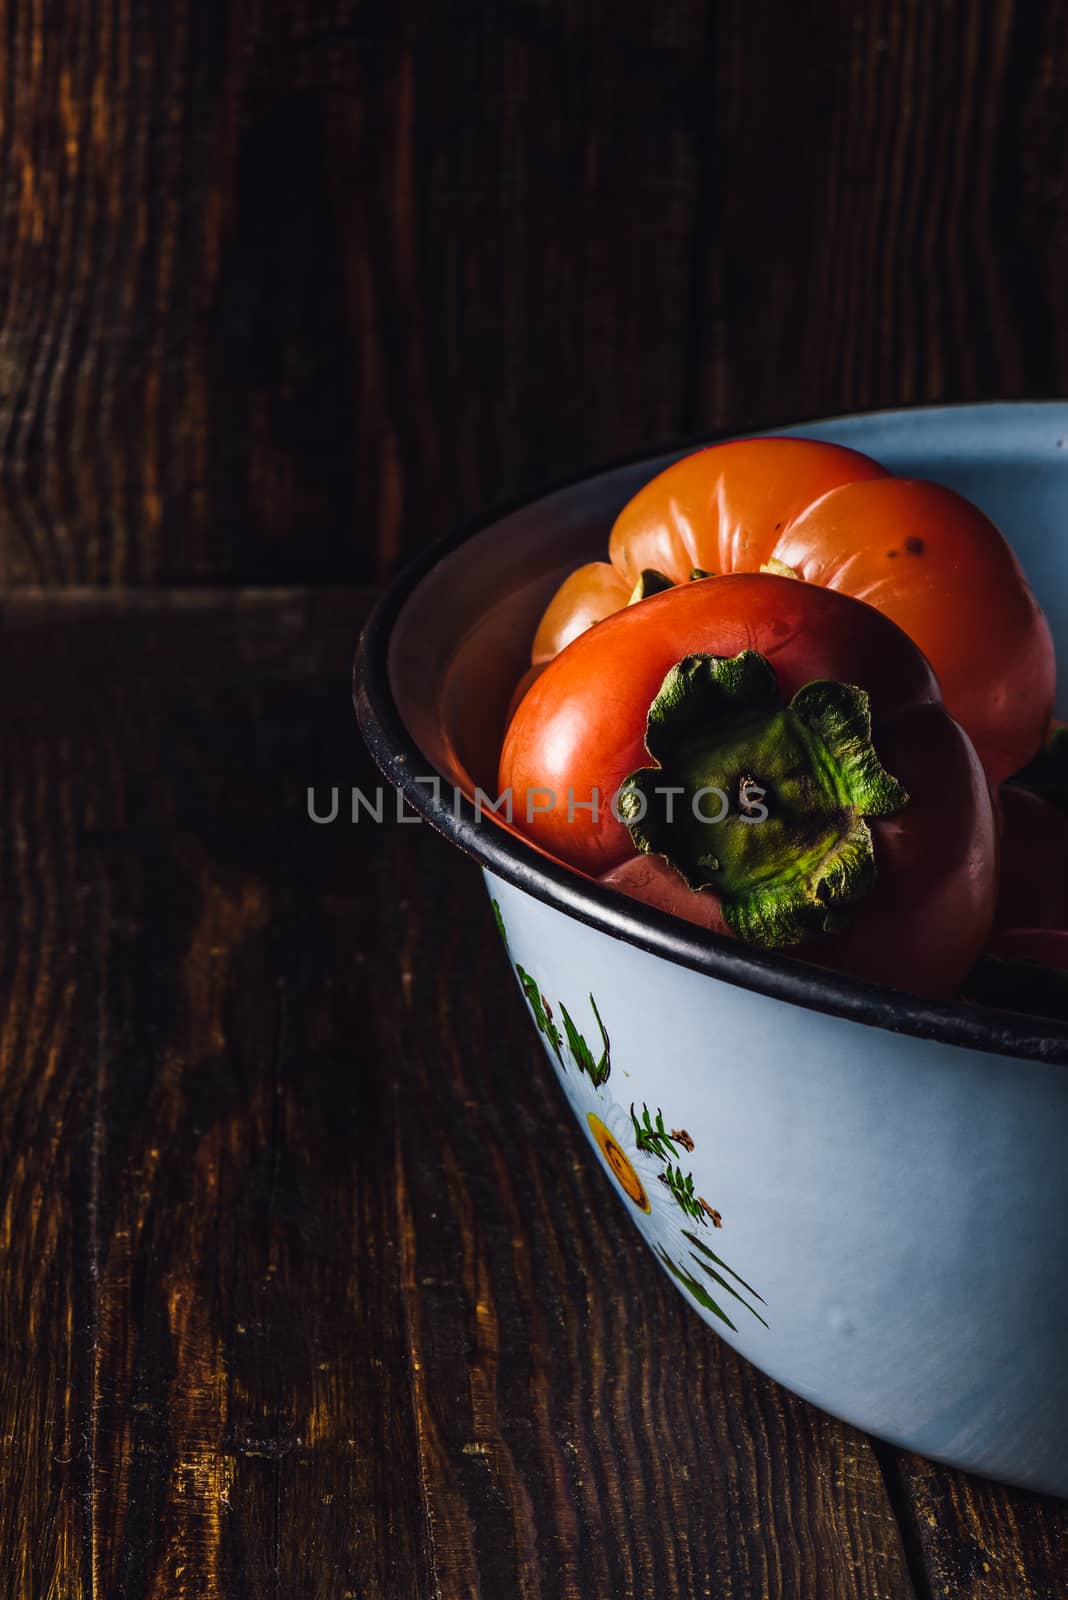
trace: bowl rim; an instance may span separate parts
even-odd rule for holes
[[[788,424],[741,434],[734,430],[706,433],[617,458],[602,467],[572,475],[478,517],[427,546],[400,569],[375,604],[361,631],[353,666],[353,701],[361,734],[375,762],[413,810],[492,874],[587,925],[671,962],[787,1003],[901,1034],[1008,1057],[1068,1064],[1068,1023],[1003,1010],[925,998],[775,954],[766,953],[690,924],[589,879],[483,815],[480,819],[466,796],[453,794],[444,773],[440,787],[427,784],[433,766],[409,732],[395,701],[389,675],[389,647],[397,618],[419,583],[443,560],[475,536],[489,532],[515,511],[626,468],[729,439],[789,429]],[[807,428],[862,417],[947,413],[1041,403],[1025,401],[886,408],[795,421],[792,426]]]

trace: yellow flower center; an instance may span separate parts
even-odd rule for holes
[[[629,1157],[604,1123],[595,1113],[589,1112],[586,1117],[593,1136],[609,1168],[621,1187],[634,1204],[646,1214],[650,1213],[651,1206],[641,1181]]]

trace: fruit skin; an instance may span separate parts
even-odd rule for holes
[[[611,563],[595,562],[580,566],[564,580],[540,621],[531,652],[532,668],[546,663],[588,628],[626,605],[632,588]]]
[[[1055,971],[1068,972],[1068,930],[1056,928],[1021,928],[1017,927],[996,933],[990,944],[988,953],[1008,961],[1027,961]]]
[[[897,622],[929,657],[941,684],[946,706],[970,735],[993,784],[1025,766],[1041,744],[1049,722],[1054,692],[1054,654],[1048,626],[1011,549],[995,526],[971,503],[938,485],[895,477],[860,452],[807,439],[767,438],[733,441],[701,450],[680,460],[645,485],[620,513],[610,535],[608,563],[589,563],[564,582],[539,625],[534,659],[542,663],[627,600],[642,569],[656,569],[681,584],[695,567],[720,575],[757,571],[769,563],[792,570],[799,579],[860,598]]]
[[[717,895],[678,888],[646,858],[624,871],[637,854],[627,826],[612,815],[606,803],[629,774],[650,763],[644,741],[647,712],[669,669],[691,653],[732,657],[749,648],[767,657],[786,699],[815,679],[858,685],[869,694],[876,753],[911,796],[902,812],[870,821],[878,874],[873,890],[852,909],[848,932],[818,935],[789,952],[877,981],[923,992],[949,993],[972,965],[990,931],[996,894],[997,838],[989,790],[973,747],[943,706],[935,676],[920,652],[888,618],[839,593],[776,576],[746,574],[692,583],[628,607],[586,633],[548,665],[517,707],[502,749],[498,784],[517,796],[516,825],[542,848],[585,873],[720,932],[724,927]],[[554,791],[554,803],[527,820],[521,798],[537,788]],[[567,806],[568,788],[580,803],[596,789],[602,801],[599,815]]]
[[[994,928],[1002,930],[1068,929],[1068,815],[1054,803],[1025,788],[1006,784],[998,793],[1001,816],[1001,870]]]
[[[1041,1016],[1068,1019],[1068,814],[1060,804],[1015,782],[1002,786],[997,797],[1001,844],[1001,869],[994,925],[985,953],[964,986],[965,997],[982,1003]]]

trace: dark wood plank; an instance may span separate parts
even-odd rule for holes
[[[0,57],[4,290],[0,300],[0,581],[16,583],[359,580],[494,500],[678,430],[688,343],[697,158],[695,110],[704,91],[704,0],[665,0],[653,16],[646,6],[592,3],[362,5],[358,0],[180,0],[163,7],[140,0],[12,0]]]
[[[922,1600],[1062,1600],[1068,1589],[1068,1503],[1006,1488],[931,1463],[914,1456],[899,1454],[888,1470],[889,1485],[902,1516],[905,1535],[922,1576]]]
[[[20,583],[364,581],[437,533],[552,479],[678,434],[891,402],[1063,392],[1068,371],[1068,20],[1063,6],[949,4],[671,0],[656,6],[558,0],[367,5],[355,0],[178,0],[166,7],[125,0],[11,0],[1,49],[0,582]]]
[[[350,772],[355,747],[344,668],[361,607],[340,604],[324,619],[300,603],[204,606],[196,601],[123,613],[107,604],[83,622],[77,609],[42,602],[34,621],[9,614],[4,629],[5,684],[21,686],[4,713],[5,770],[21,779],[6,790],[4,867],[24,874],[29,894],[6,893],[4,1190],[15,1209],[3,1271],[5,1488],[0,1497],[0,1571],[33,1570],[20,1595],[155,1596],[383,1595],[432,1593],[429,1537],[418,1474],[393,1175],[396,1091],[366,1029],[384,974],[356,961],[377,890],[366,865],[307,821],[299,803],[323,759]],[[317,743],[326,725],[338,733],[337,755]],[[319,888],[312,898],[299,887],[310,869]]]
[[[882,405],[1063,393],[1068,372],[1068,231],[1063,197],[1068,175],[1068,17],[1063,6],[983,5],[974,0],[928,5],[889,0],[860,7],[838,0],[807,8],[728,0],[714,7],[717,72],[715,163],[705,162],[703,289],[698,296],[702,365],[691,423],[736,426]]]
[[[311,823],[305,790],[373,783],[349,710],[348,665],[360,597],[184,595],[29,597],[3,609],[0,971],[4,1041],[0,1176],[6,1216],[0,1264],[0,1568],[20,1597],[405,1597],[652,1595],[912,1600],[902,1544],[872,1446],[752,1372],[696,1320],[627,1227],[561,1102],[512,984],[475,871],[425,827]]]

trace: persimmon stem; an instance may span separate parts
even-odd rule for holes
[[[689,655],[670,670],[648,711],[645,746],[656,765],[632,772],[622,787],[618,810],[639,850],[664,856],[696,893],[709,888],[719,894],[725,919],[739,937],[764,946],[789,945],[815,932],[840,928],[843,910],[867,894],[875,878],[874,846],[865,818],[888,815],[909,803],[907,793],[881,765],[872,743],[869,701],[864,689],[830,681],[810,682],[785,705],[770,663],[756,651],[746,651],[733,658]]]

